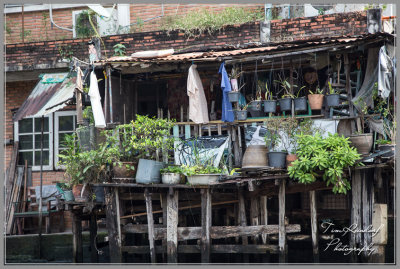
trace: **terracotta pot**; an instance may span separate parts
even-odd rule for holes
[[[133,162],[122,162],[122,166],[117,165],[113,167],[114,177],[119,178],[131,178],[135,177],[135,175],[137,167],[137,163]],[[135,167],[135,170],[127,169],[126,166],[127,164]]]
[[[267,156],[268,150],[266,146],[264,145],[249,145],[246,150],[243,156],[242,163],[242,168],[249,168],[264,167],[268,166],[268,161]]]
[[[372,133],[368,133],[364,134],[354,135],[349,136],[349,140],[351,143],[357,150],[359,154],[366,155],[370,153],[373,143],[373,137]]]
[[[84,202],[88,200],[89,192],[89,188],[90,187],[86,186],[84,191],[82,195],[83,184],[77,184],[79,185],[74,185],[72,189],[73,195],[74,195],[75,201],[80,202]]]
[[[72,188],[72,191],[75,198],[77,198],[81,197],[81,193],[83,186],[83,184],[76,184],[78,185],[74,185]]]
[[[309,94],[308,97],[309,103],[311,110],[321,110],[322,108],[324,97],[324,95],[322,94]]]
[[[288,154],[286,157],[286,161],[287,167],[291,166],[293,161],[297,160],[298,158],[296,154]]]

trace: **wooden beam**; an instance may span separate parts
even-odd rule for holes
[[[259,206],[258,197],[256,196],[252,196],[250,200],[250,225],[253,226],[258,226],[259,224]],[[258,244],[257,243],[259,236],[258,234],[257,234],[252,237],[253,239],[253,243],[256,244]]]
[[[108,233],[109,242],[110,262],[113,263],[121,263],[121,253],[120,246],[121,248],[121,243],[118,232],[117,210],[115,193],[112,188],[106,187],[105,190],[106,215],[106,225]]]
[[[286,263],[287,261],[287,252],[286,237],[285,216],[285,186],[286,181],[285,179],[281,179],[279,183],[279,263]]]
[[[167,257],[168,263],[177,263],[178,261],[177,257],[178,235],[178,194],[179,194],[178,190],[173,190],[173,193],[167,195],[167,229],[166,233],[167,237]]]
[[[361,171],[363,170],[356,170],[353,175],[352,180],[352,199],[351,216],[351,220],[349,224],[350,225],[354,224],[358,227],[362,227],[361,216],[361,182],[362,184],[361,177]],[[351,233],[350,236],[350,247],[354,249],[357,245],[361,243],[361,233]],[[358,260],[358,256],[354,252],[351,257],[352,262],[357,262]]]
[[[83,262],[83,258],[82,237],[82,230],[81,219],[78,212],[73,212],[73,221],[72,225],[73,239],[73,262],[76,263],[81,263]]]
[[[97,225],[96,215],[93,211],[90,215],[89,227],[90,231],[90,236],[89,234],[90,240],[90,247],[91,263],[97,263],[98,261],[98,254],[96,248],[97,227]]]
[[[147,218],[148,234],[150,251],[151,263],[155,264],[156,262],[156,255],[154,245],[154,222],[152,208],[152,203],[148,188],[145,188],[145,192],[144,193],[146,204],[147,214]]]
[[[267,200],[267,196],[261,196],[259,197],[260,201],[260,224],[263,225],[268,225],[268,219]],[[268,235],[266,234],[261,234],[262,242],[264,245],[268,243]]]
[[[364,170],[361,172],[362,176],[362,218],[363,230],[367,230],[372,224],[373,200],[373,177],[370,176],[374,174],[372,170]],[[367,232],[366,233],[362,233],[363,239],[362,245],[369,246],[372,242],[372,234]],[[371,258],[366,251],[362,252],[362,256],[366,262]]]
[[[212,221],[212,210],[211,197],[210,190],[208,189],[202,189],[201,192],[201,222],[202,226],[201,239],[201,262],[204,263],[210,263],[210,248],[211,242],[210,229]]]
[[[313,257],[314,263],[319,263],[319,259],[318,238],[318,225],[317,212],[316,195],[316,191],[311,191],[309,192],[310,198],[310,204],[311,224],[311,235],[312,239]]]
[[[243,227],[247,226],[246,212],[245,207],[245,202],[242,188],[238,190],[239,208],[239,217],[240,225]],[[242,245],[244,246],[248,245],[248,237],[246,236],[242,236]],[[245,263],[249,263],[249,258],[247,254],[246,253],[243,257],[243,262]]]
[[[260,225],[256,226],[210,226],[210,239],[220,239],[232,237],[238,237],[242,236],[246,238],[248,236],[252,236],[256,234],[279,234],[279,225]],[[177,227],[177,233],[178,241],[200,239],[202,235],[202,227]],[[147,225],[138,225],[128,224],[123,227],[123,233],[148,233]],[[167,233],[167,228],[166,228],[156,224],[154,230],[154,240],[161,240],[166,237]],[[286,233],[296,233],[301,231],[301,228],[299,224],[287,224],[286,227]]]

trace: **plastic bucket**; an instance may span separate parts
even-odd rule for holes
[[[105,201],[105,196],[104,187],[96,186],[92,187],[93,189],[93,191],[96,197],[95,202],[104,203]]]
[[[270,167],[279,168],[285,168],[286,166],[286,157],[287,153],[285,152],[269,152],[268,155],[268,163]]]
[[[236,119],[240,121],[248,119],[247,118],[247,110],[243,110],[241,111],[235,111]]]
[[[192,185],[207,185],[211,183],[216,183],[218,180],[220,176],[219,174],[200,174],[196,175],[188,176],[188,183]]]
[[[229,102],[234,103],[239,101],[239,99],[240,93],[236,91],[230,91],[232,92],[228,92],[228,96]]]
[[[137,168],[136,178],[136,182],[139,183],[145,184],[156,183],[160,183],[161,181],[161,175],[160,171],[164,166],[163,162],[159,162],[151,160],[143,159],[139,159],[138,170]]]
[[[175,173],[164,173],[166,174],[162,174],[162,183],[165,184],[177,184],[181,183],[181,174]]]
[[[332,94],[330,95],[326,95],[326,103],[328,107],[335,107],[339,106],[339,94]]]
[[[265,100],[264,103],[264,112],[269,113],[275,113],[276,111],[276,102],[278,101],[274,100]]]
[[[281,111],[291,111],[292,102],[292,98],[284,98],[279,100],[280,108]]]
[[[295,98],[294,101],[294,107],[295,111],[307,111],[307,101],[306,97],[302,97],[298,98]]]
[[[65,192],[64,190],[63,196],[66,202],[67,201],[74,201],[75,199],[74,200],[74,195],[72,191],[70,190],[66,190]]]

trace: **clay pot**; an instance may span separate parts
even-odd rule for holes
[[[370,153],[373,143],[373,137],[372,133],[367,133],[365,134],[353,135],[349,136],[349,140],[353,146],[357,149],[358,153],[363,155],[367,155]]]
[[[137,163],[131,162],[122,162],[122,166],[117,165],[113,167],[114,177],[119,178],[131,178],[135,177],[136,167],[137,167]],[[133,165],[135,168],[135,170],[128,169],[126,168],[126,164]]]
[[[309,94],[308,97],[309,103],[311,110],[321,110],[322,108],[323,103],[324,99],[324,95],[322,94]]]
[[[248,168],[265,167],[268,165],[268,161],[267,156],[268,150],[266,146],[264,145],[249,145],[246,150],[243,157],[242,162],[242,168]]]
[[[83,184],[76,184],[78,185],[74,185],[72,188],[72,191],[75,198],[77,198],[81,197],[81,193],[83,186]]]
[[[288,154],[286,157],[286,161],[287,167],[291,166],[293,161],[297,160],[298,158],[296,154]]]

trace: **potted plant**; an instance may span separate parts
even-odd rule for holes
[[[293,162],[292,166],[288,167],[288,173],[290,177],[297,180],[302,183],[307,184],[315,182],[318,177],[321,177],[329,185],[333,186],[333,193],[346,193],[351,187],[349,180],[345,178],[344,171],[349,167],[356,165],[363,165],[360,163],[356,164],[360,157],[355,148],[351,147],[347,137],[346,138],[337,134],[328,134],[328,137],[324,138],[318,132],[313,135],[308,135],[300,134],[298,141],[298,148],[296,152],[299,158]]]
[[[267,129],[271,132],[264,137],[265,142],[267,147],[270,149],[268,153],[268,166],[276,168],[284,168],[286,165],[286,158],[287,152],[279,148],[278,147],[281,142],[282,128],[281,130],[282,119],[275,118],[268,121]]]
[[[64,181],[56,183],[56,188],[57,188],[59,192],[62,196],[65,201],[74,201],[74,195],[72,191],[72,187],[70,183],[67,181]]]
[[[247,119],[247,111],[248,113],[247,109],[249,105],[250,104],[245,104],[247,105],[239,105],[239,108],[238,109],[233,112],[235,112],[236,120],[243,121]]]
[[[264,104],[264,112],[269,113],[275,113],[276,111],[276,100],[273,100],[272,92],[270,92],[268,88],[268,84],[266,81],[265,86],[266,90]]]
[[[140,115],[136,115],[136,120],[131,122],[132,126],[132,131],[130,140],[131,146],[137,153],[136,158],[139,159],[136,177],[136,182],[145,184],[154,183],[159,183],[161,179],[160,169],[165,165],[162,162],[158,161],[162,150],[167,154],[169,149],[173,149],[174,139],[170,134],[170,130],[173,126],[173,122],[165,119],[150,118],[150,117]]]
[[[276,83],[280,84],[281,88],[282,88],[284,93],[279,101],[280,109],[282,111],[291,111],[292,105],[292,99],[294,98],[293,94],[290,93],[290,90],[291,86],[287,78],[283,79],[279,74],[279,80],[275,80]]]
[[[177,184],[184,183],[183,170],[181,166],[174,165],[170,165],[166,167],[161,169],[160,171],[162,176],[162,183],[165,184]]]
[[[82,102],[83,106],[91,106],[91,101],[90,97],[88,93],[89,91],[89,89],[86,85],[83,89],[82,98]]]
[[[329,89],[329,93],[330,94],[326,95],[326,103],[328,107],[335,107],[339,106],[340,100],[340,96],[337,92],[332,86],[330,82],[328,82]]]
[[[294,99],[294,110],[297,111],[307,111],[307,100],[305,96],[299,97],[299,95],[303,88],[305,88],[305,86],[302,86],[298,91],[296,97]],[[297,85],[293,85],[293,87],[297,87]]]
[[[321,110],[322,108],[324,97],[322,90],[317,86],[314,93],[310,89],[309,92],[308,99],[311,110]]]
[[[137,162],[135,154],[135,150],[132,146],[131,142],[132,124],[123,124],[115,127],[115,129],[103,131],[103,134],[106,138],[106,144],[108,145],[106,149],[109,154],[110,161],[113,165],[113,174],[115,178],[134,178],[138,162]]]
[[[207,185],[211,183],[216,183],[220,177],[222,173],[222,169],[209,164],[204,165],[184,166],[182,166],[183,173],[187,176],[188,182],[188,184],[195,185]]]
[[[238,79],[241,76],[243,72],[239,71],[238,67],[233,67],[231,71],[230,79],[231,83],[232,89],[233,90],[228,93],[229,102],[233,102],[231,103],[238,102],[239,100],[240,94],[240,90],[244,85],[241,86],[239,90],[237,78]]]

